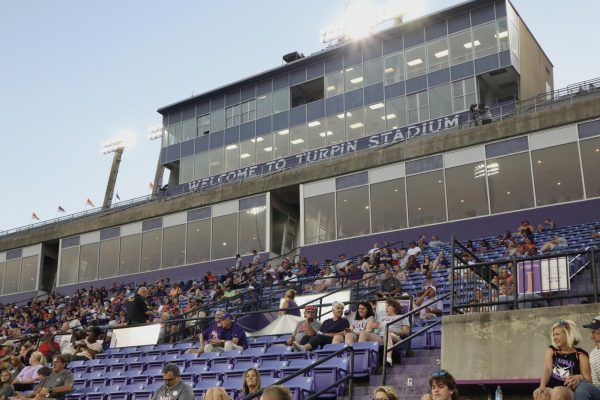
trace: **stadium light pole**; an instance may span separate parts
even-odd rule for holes
[[[157,161],[157,166],[153,182],[154,186],[152,192],[152,196],[155,196],[157,192],[162,186],[162,180],[164,172],[164,167],[161,162],[160,155],[161,152],[159,152],[158,163]],[[163,138],[164,126],[157,126],[152,128],[151,128],[149,132],[148,139],[152,141]]]
[[[104,154],[114,153],[113,160],[105,193],[105,196],[102,207],[104,209],[109,209],[112,204],[112,200],[113,196],[120,164],[125,146],[124,141],[119,139],[114,139],[102,146],[101,151]]]

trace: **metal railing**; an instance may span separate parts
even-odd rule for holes
[[[413,339],[413,338],[430,330],[441,323],[441,321],[436,321],[428,325],[424,328],[400,340],[388,348],[389,327],[405,318],[411,317],[422,310],[450,296],[451,292],[438,297],[437,297],[429,302],[422,305],[388,322],[384,327],[383,344],[384,348],[383,357],[383,361],[382,384],[385,385],[387,377],[387,354],[407,342]]]
[[[561,103],[572,103],[588,95],[600,93],[600,77],[568,85],[567,87],[544,93],[532,98],[505,105],[494,106],[490,107],[493,121],[500,121],[517,116],[533,113],[552,108]],[[157,202],[189,194],[189,192],[164,195],[166,194],[147,195],[115,203],[107,210],[99,207],[53,219],[6,230],[0,232],[0,237],[22,232],[26,232],[43,226],[61,223],[95,214],[113,212],[127,207],[140,205],[149,202]],[[457,129],[470,128],[472,123],[468,112],[462,112],[458,126],[451,128],[439,130],[426,136],[439,135],[451,132]],[[272,172],[268,172],[246,179],[253,179],[283,172],[296,167],[286,167]],[[366,149],[335,156],[326,157],[318,161],[319,162],[360,153],[370,149]],[[222,183],[211,186],[205,190],[211,190],[244,181],[244,180]],[[402,141],[376,148],[383,148],[404,142]],[[306,167],[315,163],[308,163],[300,167]]]

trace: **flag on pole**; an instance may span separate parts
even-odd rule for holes
[[[115,198],[117,199],[115,200],[120,200],[120,197],[117,191]]]
[[[59,205],[57,211],[57,212],[61,213],[65,213],[66,212],[64,208],[63,207]]]
[[[34,220],[40,220],[40,219],[36,213],[34,211],[31,216],[31,219]]]
[[[150,182],[149,185],[149,190],[152,191],[153,191],[154,187],[154,186],[153,182]]]
[[[87,198],[86,202],[86,206],[95,207],[95,206],[91,199],[89,198]]]

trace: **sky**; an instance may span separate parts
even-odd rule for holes
[[[88,197],[98,207],[102,205],[113,154],[104,155],[100,151],[102,144],[125,134],[135,139],[124,152],[116,186],[121,201],[148,195],[158,161],[161,140],[150,141],[147,137],[150,129],[161,124],[158,108],[281,65],[281,55],[297,50],[307,55],[325,48],[318,38],[320,30],[335,24],[344,14],[344,0],[264,0],[252,2],[245,0],[210,1],[192,0],[122,0],[86,1],[0,0],[0,176],[5,192],[0,198],[0,232],[38,222],[30,219],[34,212],[44,221],[84,211]],[[600,2],[586,0],[513,0],[514,5],[554,65],[555,88],[599,76],[595,38],[600,37]],[[460,3],[455,0],[394,0],[408,11],[408,20]],[[349,4],[362,1],[384,8],[390,0],[351,0]],[[56,212],[61,205],[66,214]]]

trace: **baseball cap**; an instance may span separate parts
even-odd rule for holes
[[[584,328],[593,329],[599,329],[600,327],[600,316],[596,316],[591,322],[591,323],[583,325]]]
[[[312,305],[309,305],[305,307],[305,311],[316,311],[316,307]]]
[[[228,319],[232,320],[234,319],[232,315],[233,314],[227,313],[223,314],[219,319],[219,320],[223,320]]]

